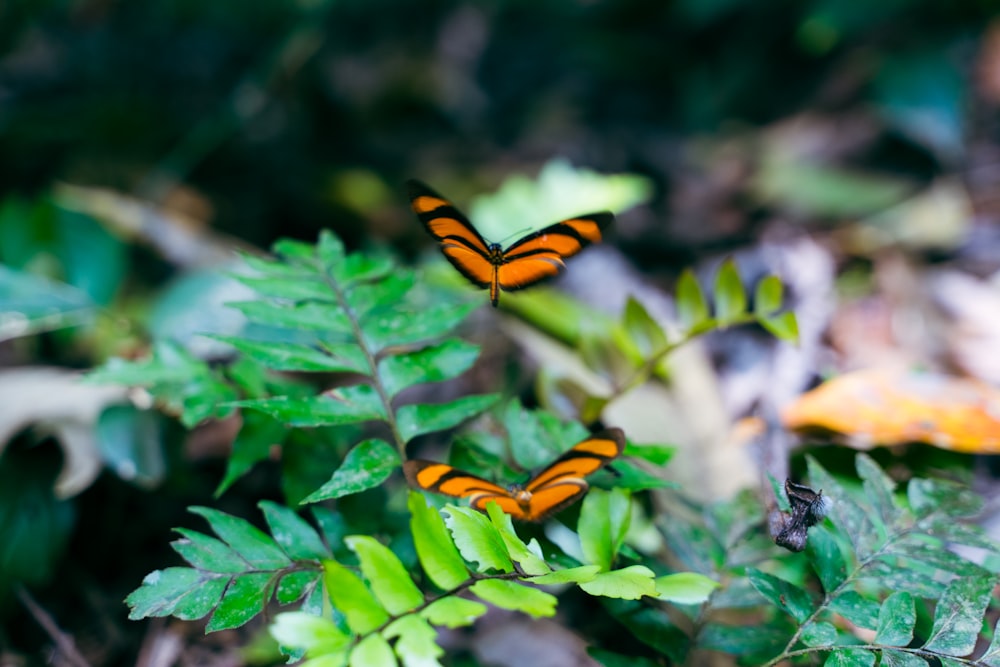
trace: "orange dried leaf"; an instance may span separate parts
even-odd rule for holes
[[[824,429],[847,435],[852,442],[873,445],[891,445],[912,442],[924,442],[945,449],[969,453],[1000,453],[1000,390],[980,381],[934,373],[872,369],[844,374],[803,395],[783,412],[782,419],[786,428],[798,430]]]

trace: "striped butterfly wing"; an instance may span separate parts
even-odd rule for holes
[[[565,267],[564,260],[575,255],[590,244],[601,242],[602,232],[615,218],[611,212],[600,212],[577,217],[548,226],[519,240],[503,251],[503,259],[497,270],[497,282],[503,290],[512,291],[524,288],[556,275]]]
[[[625,448],[624,434],[620,429],[612,428],[597,433],[578,443],[530,480],[523,489],[530,494],[529,506],[523,519],[530,521],[539,521],[578,500],[589,489],[585,477],[597,471],[619,456]]]
[[[405,476],[412,486],[428,491],[439,493],[457,498],[470,498],[470,505],[478,509],[485,509],[485,503],[494,498],[505,511],[516,515],[522,513],[516,500],[506,488],[446,464],[418,459],[412,459],[405,462],[403,467]],[[517,508],[516,513],[508,509],[511,505]]]
[[[459,210],[449,201],[421,182],[409,179],[406,183],[412,209],[431,236],[439,241],[442,252],[451,264],[467,279],[479,288],[491,288],[491,298],[496,289],[496,267],[500,259],[500,250],[486,241]]]

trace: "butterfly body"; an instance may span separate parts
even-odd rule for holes
[[[439,241],[442,252],[448,260],[465,278],[478,287],[489,289],[491,303],[495,308],[498,304],[500,290],[512,291],[524,288],[557,274],[565,267],[564,259],[573,256],[588,245],[601,241],[601,230],[613,221],[613,214],[605,211],[565,220],[522,237],[506,248],[498,243],[486,241],[461,212],[447,200],[420,181],[410,180],[407,185],[412,208],[431,236]]]
[[[513,484],[505,487],[442,463],[413,459],[404,463],[404,472],[412,486],[454,497],[468,498],[471,507],[484,512],[489,501],[495,501],[503,511],[518,519],[526,521],[540,521],[578,499],[587,491],[588,485],[584,478],[606,465],[623,452],[625,442],[624,435],[620,429],[606,429],[578,443],[524,484]]]

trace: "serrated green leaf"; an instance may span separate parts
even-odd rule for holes
[[[875,664],[875,654],[870,651],[862,649],[837,648],[831,652],[827,659],[824,663],[824,667],[873,667]]]
[[[387,255],[376,255],[358,252],[349,254],[344,260],[332,264],[327,262],[326,266],[332,270],[331,274],[334,280],[342,285],[343,291],[352,291],[360,288],[366,283],[379,281],[392,276],[391,272],[395,269],[395,262]]]
[[[236,573],[245,571],[251,568],[251,564],[241,558],[239,554],[220,540],[211,537],[197,532],[181,528],[174,529],[186,539],[173,541],[170,546],[190,564],[200,570],[217,573]]]
[[[439,659],[445,652],[437,645],[436,640],[437,633],[424,618],[416,614],[409,614],[398,619],[389,624],[383,632],[383,636],[387,639],[398,638],[394,648],[406,667],[440,667]]]
[[[412,352],[386,357],[379,362],[379,376],[388,395],[392,397],[402,390],[418,384],[438,382],[456,377],[472,366],[479,354],[480,347],[460,340],[448,340],[441,343]]]
[[[535,553],[519,538],[514,530],[511,517],[500,509],[496,502],[490,501],[487,505],[486,509],[491,522],[500,535],[511,559],[519,565],[521,571],[528,575],[543,575],[549,573],[551,569],[540,555],[540,548]]]
[[[233,275],[235,279],[264,297],[301,301],[311,300],[324,301],[331,301],[335,299],[335,295],[328,285],[317,276],[308,278],[300,277],[289,277],[270,275]]]
[[[319,580],[322,573],[319,569],[311,571],[302,570],[290,572],[281,577],[275,592],[275,597],[280,604],[289,604],[299,600],[310,592]]]
[[[967,655],[974,649],[979,631],[982,627],[983,617],[996,581],[995,576],[980,576],[959,578],[951,582],[938,602],[935,611],[933,627],[924,648],[946,655],[959,657]]]
[[[552,617],[555,613],[557,599],[549,593],[509,580],[488,579],[477,581],[469,590],[479,598],[495,606],[505,609],[522,612],[534,617]]]
[[[270,634],[280,645],[304,650],[310,658],[345,650],[349,645],[352,638],[342,632],[332,620],[299,611],[278,613],[269,629]]]
[[[879,612],[875,643],[887,646],[907,646],[913,638],[913,632],[916,618],[913,598],[910,594],[902,591],[891,594],[883,603]]]
[[[592,581],[581,583],[580,588],[591,595],[633,600],[639,599],[644,596],[657,597],[655,574],[648,568],[641,565],[633,565],[625,568],[597,574]]]
[[[626,491],[617,488],[610,491],[592,489],[584,499],[578,523],[578,531],[584,556],[589,563],[598,565],[605,571],[610,570],[613,561],[623,542],[628,529],[630,517],[630,498]]]
[[[712,593],[721,586],[718,582],[704,575],[692,572],[683,572],[657,577],[655,581],[656,590],[660,599],[666,600],[680,604],[700,604],[708,600]]]
[[[747,300],[746,291],[743,285],[735,262],[730,258],[723,262],[717,273],[713,291],[715,306],[715,318],[724,325],[732,322],[747,312]]]
[[[880,667],[927,667],[929,663],[922,658],[911,653],[900,650],[888,649],[881,650],[881,658]]]
[[[799,330],[795,314],[791,311],[786,311],[775,315],[764,317],[758,317],[757,322],[773,335],[781,340],[794,343],[799,340]]]
[[[226,473],[215,494],[217,498],[257,463],[268,458],[272,445],[282,442],[286,434],[285,426],[264,413],[244,411],[241,416],[243,422],[239,432],[233,442],[232,449],[227,461]]]
[[[371,373],[363,352],[357,345],[343,344],[331,349],[323,350],[307,345],[289,342],[251,340],[233,336],[213,335],[209,337],[229,344],[243,355],[261,364],[278,371],[325,372],[355,372],[365,374]]]
[[[419,613],[432,624],[451,628],[464,627],[472,624],[476,619],[485,614],[489,609],[479,602],[451,595],[439,598],[430,604]]]
[[[678,320],[685,329],[690,330],[706,321],[709,316],[709,312],[705,297],[695,276],[690,269],[685,269],[678,280],[676,290],[676,305]]]
[[[541,423],[542,413],[525,409],[517,399],[512,399],[503,407],[502,421],[507,434],[515,461],[526,469],[534,469],[551,462],[552,458],[564,450],[563,443],[554,441],[552,435]],[[572,441],[565,443],[567,448]]]
[[[384,405],[373,387],[366,385],[353,385],[325,392],[321,395],[304,398],[280,397],[235,401],[232,405],[260,411],[290,426],[303,427],[336,426],[378,420],[383,420],[387,418]]]
[[[627,457],[635,457],[640,458],[658,466],[662,466],[668,463],[677,451],[677,446],[648,443],[637,443],[627,442],[623,455]]]
[[[200,572],[191,568],[174,567],[154,571],[144,578],[141,586],[130,594],[125,601],[130,608],[129,618],[133,620],[177,614],[178,609],[185,610],[178,617],[187,620],[194,620],[207,614],[217,605],[228,581],[228,577]]]
[[[398,452],[388,443],[379,439],[369,439],[363,441],[350,450],[340,467],[334,473],[330,480],[319,489],[301,501],[304,504],[342,497],[376,487],[386,480],[401,463]]]
[[[344,335],[352,333],[351,320],[340,305],[326,301],[314,301],[294,302],[256,300],[229,302],[224,305],[242,313],[249,321],[263,325],[300,331],[322,331],[328,337],[334,334]]]
[[[202,516],[210,525],[213,531],[245,560],[257,568],[265,570],[277,570],[288,566],[293,563],[272,538],[245,520],[210,508],[194,506],[189,508],[191,512]]]
[[[831,499],[830,514],[836,524],[850,540],[859,558],[868,558],[881,543],[881,536],[868,515],[870,512],[860,507],[852,499],[847,490],[812,457],[807,457],[810,481],[814,486],[823,490],[825,495]]]
[[[667,343],[667,337],[660,325],[652,318],[644,306],[633,297],[629,296],[624,311],[622,323],[627,337],[636,347],[642,360],[648,359],[665,348]]]
[[[837,643],[838,634],[836,628],[829,623],[823,622],[811,622],[804,627],[800,636],[804,644],[808,646],[815,647],[831,646]]]
[[[454,543],[450,537],[438,510],[428,505],[422,495],[414,491],[410,491],[408,497],[408,507],[411,513],[410,527],[420,564],[431,581],[439,588],[446,591],[453,589],[469,579],[469,573]]]
[[[317,531],[307,522],[292,510],[286,507],[270,501],[262,501],[257,506],[262,510],[271,532],[272,537],[288,556],[297,560],[322,560],[330,556],[329,550],[323,543]]]
[[[207,632],[240,627],[262,612],[272,593],[275,581],[274,573],[266,572],[238,574],[231,580],[206,627]]]
[[[919,516],[924,516],[937,512],[943,513],[957,517],[973,516],[980,512],[984,501],[966,486],[949,480],[935,479],[913,478],[909,483],[907,489],[907,496],[913,511]]]
[[[757,316],[764,317],[770,316],[780,309],[782,304],[783,286],[779,278],[773,275],[769,275],[758,282],[755,289],[754,302],[754,312]]]
[[[788,613],[800,623],[810,616],[814,609],[813,601],[805,590],[785,580],[753,568],[747,568],[747,574],[754,588],[773,604]]]
[[[528,580],[533,583],[541,585],[554,585],[570,583],[580,584],[591,581],[600,573],[601,569],[599,565],[585,565],[576,567],[559,570],[539,576],[532,577]]]
[[[372,537],[363,535],[357,535],[346,537],[345,543],[358,557],[363,574],[369,583],[375,596],[380,603],[391,615],[396,616],[412,610],[424,602],[424,598],[397,556],[392,551]]]
[[[900,512],[893,499],[895,484],[869,456],[859,453],[855,458],[855,465],[859,476],[862,480],[865,493],[865,499],[876,511],[876,515],[882,525],[880,526],[883,530],[894,525]]]
[[[345,294],[347,303],[355,318],[362,320],[371,321],[371,315],[386,307],[402,303],[415,283],[415,277],[412,271],[401,271],[397,269],[393,274],[386,276],[374,283],[356,285],[347,290]]]
[[[406,405],[397,410],[397,422],[401,437],[406,442],[419,435],[451,428],[491,407],[499,398],[498,394],[465,396],[447,403]]]
[[[391,647],[384,637],[379,634],[371,634],[361,639],[350,653],[349,660],[350,667],[396,667],[398,663]]]
[[[334,606],[343,613],[350,628],[355,634],[366,634],[373,631],[389,620],[389,615],[359,577],[342,565],[332,560],[324,561],[324,587]]]
[[[391,346],[403,346],[435,340],[448,334],[476,308],[478,304],[457,304],[450,302],[442,303],[418,310],[401,307],[392,311],[377,311],[362,320],[362,326],[368,346],[375,351],[380,351]]]
[[[468,508],[450,505],[445,508],[447,516],[445,522],[451,533],[455,544],[465,561],[478,563],[478,572],[485,572],[492,569],[501,572],[512,572],[514,568],[502,537],[486,516],[475,510]]]

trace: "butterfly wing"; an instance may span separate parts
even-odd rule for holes
[[[516,500],[506,488],[446,464],[418,459],[412,459],[405,462],[403,466],[405,476],[412,486],[425,490],[459,498],[469,498],[471,507],[485,511],[486,502],[496,500],[503,510],[519,518],[524,514]]]
[[[624,434],[620,429],[612,428],[597,433],[578,443],[530,480],[525,486],[525,490],[531,493],[529,507],[523,518],[530,521],[538,521],[574,502],[588,490],[588,485],[584,478],[600,469],[621,454],[625,446]]]
[[[615,219],[611,212],[601,212],[569,219],[546,227],[519,240],[504,251],[503,261],[497,268],[497,281],[500,287],[508,291],[522,289],[559,273],[565,267],[564,260],[576,254],[590,244],[600,242],[602,238],[601,232]]]
[[[446,199],[424,184],[415,180],[410,180],[406,183],[412,209],[430,235],[440,242],[442,252],[451,264],[467,279],[480,288],[491,288],[491,298],[496,289],[496,267],[491,258],[490,246],[460,211]]]

